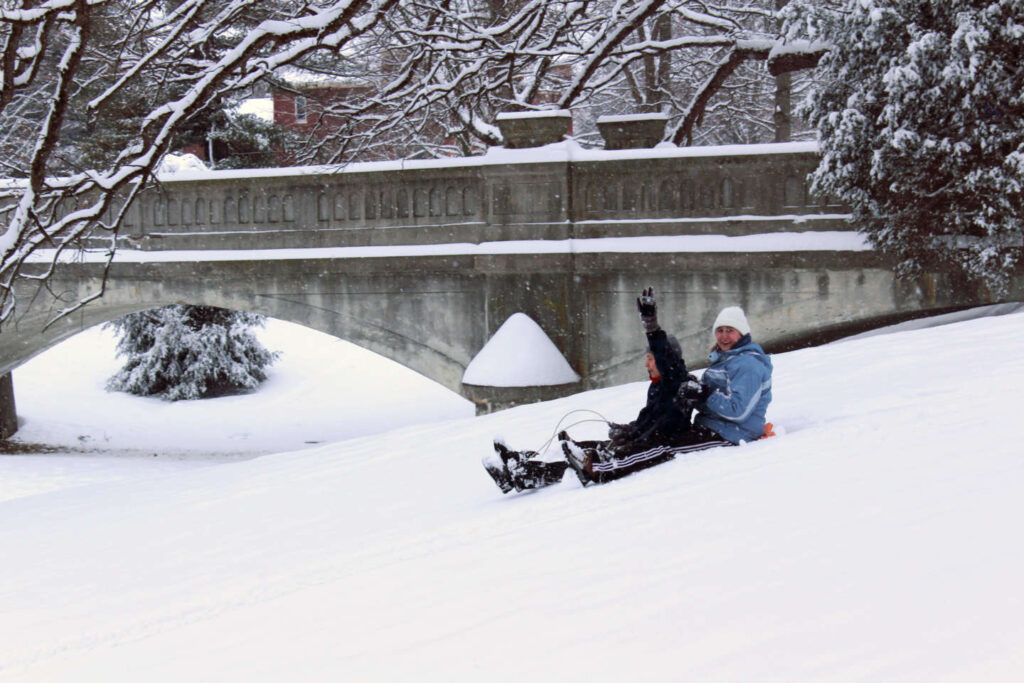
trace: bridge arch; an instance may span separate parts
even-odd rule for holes
[[[76,332],[133,312],[175,303],[213,306],[262,314],[325,332],[402,364],[452,390],[467,393],[460,381],[464,370],[494,332],[510,315],[521,311],[537,321],[583,379],[582,388],[596,388],[634,380],[631,361],[642,352],[643,340],[636,330],[635,297],[641,287],[654,286],[661,302],[663,326],[678,335],[689,360],[705,357],[710,326],[720,307],[735,304],[745,307],[761,342],[769,348],[790,348],[910,317],[988,303],[984,297],[950,275],[932,274],[914,282],[901,282],[869,252],[835,253],[828,259],[798,254],[669,253],[517,254],[263,260],[193,261],[114,264],[103,298],[43,329],[58,305],[31,307],[0,334],[4,372]],[[99,286],[98,267],[82,264],[63,268],[52,286],[73,302]],[[36,292],[24,291],[18,300],[29,301]]]
[[[454,391],[460,392],[462,371],[471,359],[471,352],[447,343],[431,343],[431,335],[411,334],[386,320],[389,315],[414,319],[437,315],[414,297],[404,303],[390,291],[375,293],[357,285],[354,292],[336,292],[334,287],[319,287],[322,273],[298,267],[282,281],[269,274],[266,264],[229,262],[205,264],[197,277],[190,264],[153,265],[130,268],[132,276],[117,272],[108,280],[103,297],[70,315],[46,325],[60,307],[56,304],[28,312],[2,331],[4,372],[10,371],[29,359],[81,331],[128,314],[174,304],[208,306],[255,313],[293,323],[335,336],[396,362]],[[97,277],[72,278],[51,283],[70,301],[100,285]],[[67,267],[63,277],[84,269],[88,266]],[[134,277],[142,271],[148,272],[144,277]],[[21,291],[24,300],[31,292]]]
[[[306,323],[308,322],[294,319],[286,320],[277,316],[261,313],[261,315],[265,315],[269,325],[275,321],[279,323],[288,323],[300,328],[307,330],[324,333],[326,337],[346,342],[352,346],[357,347],[363,351],[368,356],[375,356],[396,362],[395,358],[392,358],[368,348],[362,344],[358,344],[354,340],[327,333],[323,330],[315,329]],[[176,304],[196,306],[214,306],[215,302],[222,304],[224,299],[209,298],[203,301],[177,301]],[[167,304],[162,304],[158,306],[148,307],[141,307],[131,313],[157,310]],[[407,370],[419,374],[423,381],[429,380],[434,381],[404,364],[398,363]],[[268,348],[272,351],[281,349],[268,344]],[[44,352],[56,344],[51,344],[49,347],[41,349],[39,353]],[[331,358],[324,358],[324,363],[330,364]],[[227,310],[239,310],[237,309],[226,309],[221,305],[215,307]],[[445,387],[448,391],[452,391],[452,387]],[[110,322],[117,318],[111,318],[111,320],[103,322]],[[452,392],[458,395],[458,390]],[[383,393],[387,392],[386,386]],[[293,352],[285,350],[289,354]],[[325,370],[330,371],[325,366]]]

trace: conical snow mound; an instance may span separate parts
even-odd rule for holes
[[[509,317],[470,363],[462,378],[463,383],[480,386],[510,387],[543,386],[572,383],[581,379],[571,367],[554,344],[537,323],[524,313],[518,312]]]

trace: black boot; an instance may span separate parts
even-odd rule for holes
[[[509,458],[518,457],[518,453],[510,449],[502,442],[496,439],[493,443],[494,450],[500,459],[503,465],[504,465],[508,462]]]
[[[590,472],[591,461],[586,451],[581,448],[563,432],[558,435],[561,442],[561,446],[567,462],[568,466],[572,468],[580,482],[584,487],[593,482]]]
[[[515,488],[513,483],[512,476],[507,466],[507,462],[514,452],[510,451],[502,444],[496,441],[494,443],[495,455],[485,455],[481,461],[485,469],[503,493],[507,493]]]

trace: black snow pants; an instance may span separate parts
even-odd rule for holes
[[[689,429],[668,439],[648,440],[639,439],[616,443],[609,441],[595,441],[573,442],[588,454],[585,473],[593,483],[602,483],[623,477],[643,469],[666,462],[678,454],[694,452],[717,447],[733,446],[734,444],[709,429],[695,425]]]

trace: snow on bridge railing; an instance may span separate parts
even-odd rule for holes
[[[121,234],[132,244],[142,249],[205,249],[356,246],[640,235],[725,234],[844,229],[843,208],[809,195],[807,175],[817,165],[818,149],[814,142],[681,148],[664,144],[653,149],[587,150],[571,140],[530,149],[493,148],[483,156],[452,159],[354,163],[343,167],[329,166],[247,170],[193,171],[160,176],[158,185],[146,191],[129,211]]]

